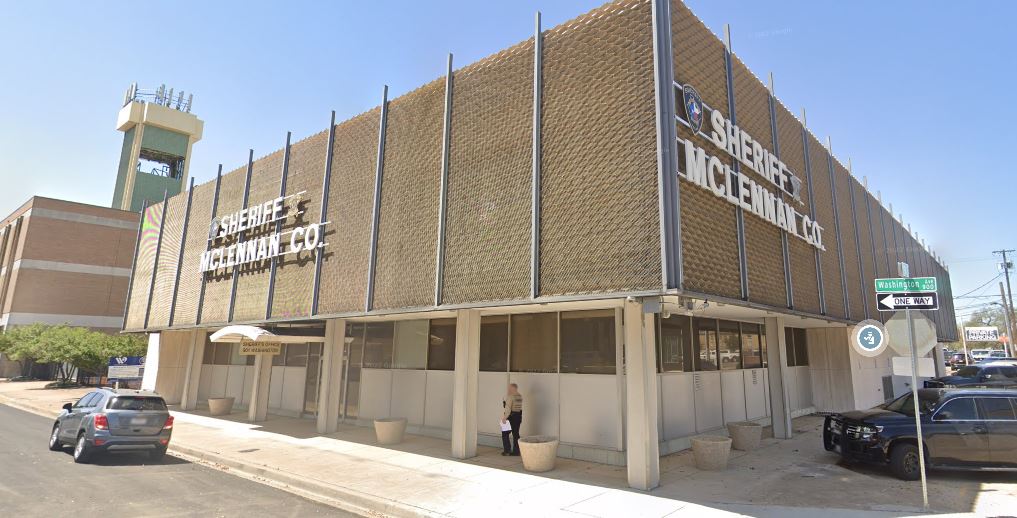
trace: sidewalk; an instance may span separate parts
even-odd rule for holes
[[[734,452],[730,468],[718,473],[697,471],[688,452],[661,458],[661,487],[649,493],[627,489],[625,468],[559,458],[555,471],[538,475],[524,473],[517,458],[501,457],[494,448],[479,447],[478,457],[464,461],[451,459],[449,441],[410,435],[403,444],[383,448],[374,445],[373,430],[351,426],[324,437],[315,433],[313,421],[278,417],[253,426],[237,415],[231,420],[207,417],[200,412],[174,412],[176,423],[170,452],[360,513],[396,516],[728,516],[740,514],[755,516],[900,516],[920,514],[919,486],[895,480],[882,473],[840,468],[825,452],[813,452],[818,439],[818,419],[805,418],[794,421],[799,437],[789,441],[764,440],[762,449],[749,453]],[[1004,514],[1017,508],[1017,490],[1012,474],[976,474],[981,478],[973,483],[949,476],[929,488],[934,508],[949,512],[975,511],[981,514]],[[53,416],[63,402],[78,398],[84,389],[38,390],[29,383],[0,383],[0,402]],[[787,507],[792,502],[803,507]]]

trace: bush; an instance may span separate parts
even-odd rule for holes
[[[110,358],[118,356],[136,356],[144,354],[146,350],[146,342],[141,337],[133,335],[111,335],[79,327],[71,327],[64,325],[53,325],[34,324],[27,326],[15,327],[0,336],[0,352],[21,364],[23,369],[32,362],[53,364],[57,366],[57,375],[60,381],[67,383],[75,367],[81,372],[99,375],[104,374]]]

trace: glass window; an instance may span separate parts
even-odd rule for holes
[[[797,366],[808,366],[809,364],[807,344],[806,329],[796,328],[794,330],[795,364]]]
[[[456,318],[434,319],[430,321],[430,332],[428,340],[427,368],[431,370],[454,370],[455,364],[456,332]]]
[[[747,369],[758,368],[763,367],[762,350],[761,326],[757,324],[741,323],[741,330],[742,358],[743,367]]]
[[[973,398],[959,398],[947,402],[939,411],[936,415],[936,420],[978,420],[978,415]]]
[[[561,312],[560,372],[565,373],[598,374],[616,374],[616,352],[615,319],[614,310],[604,310]]]
[[[796,366],[795,359],[794,336],[793,329],[785,326],[785,349],[787,366]]]
[[[132,397],[119,396],[111,401],[109,408],[115,410],[153,411],[164,411],[168,409],[165,402],[161,397]]]
[[[399,369],[424,369],[427,362],[428,336],[428,320],[409,320],[407,321],[398,321],[394,323],[392,368]]]
[[[673,372],[692,371],[692,347],[691,318],[687,316],[677,316],[673,315],[667,318],[660,318],[660,332],[658,336],[658,367],[661,372]]]
[[[366,323],[365,343],[363,361],[363,368],[389,369],[392,365],[394,326],[392,322]]]
[[[72,406],[75,408],[81,408],[90,406],[92,401],[98,396],[98,392],[91,392],[80,399]]]
[[[495,372],[506,372],[508,364],[508,334],[509,316],[486,316],[481,318],[480,345],[480,371]]]
[[[214,359],[215,345],[207,340],[204,347],[202,365],[210,365],[214,364]]]
[[[742,364],[741,351],[741,342],[739,326],[738,322],[724,320],[720,320],[718,326],[719,330],[718,341],[719,347],[720,369],[727,370],[740,369]]]
[[[510,322],[511,328],[510,367],[512,372],[557,373],[558,350],[557,343],[557,331],[558,317],[557,313],[537,313],[531,314],[512,315]]]
[[[767,343],[765,325],[759,325],[760,335],[760,346],[761,351],[762,365],[764,368],[768,367],[767,347]]]
[[[1008,398],[1003,398],[979,398],[979,402],[981,406],[983,414],[987,420],[1005,420],[1010,421],[1017,420],[1014,409],[1011,405],[1011,400]]]
[[[214,365],[230,365],[231,344],[217,343],[213,345],[214,349]]]
[[[717,323],[716,319],[693,318],[693,342],[695,366],[695,371],[709,371],[718,369],[717,362],[718,353],[717,350],[717,333],[716,329]]]
[[[230,344],[230,365],[246,365],[250,364],[248,360],[253,360],[254,356],[252,355],[240,355],[241,344],[237,343],[232,343],[234,344]]]
[[[282,343],[280,353],[276,355],[272,355],[272,366],[285,366],[286,354],[289,345]]]
[[[287,367],[298,366],[307,366],[307,344],[287,344],[285,348],[285,364]]]

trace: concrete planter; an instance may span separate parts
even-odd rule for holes
[[[374,426],[376,434],[377,442],[384,445],[397,444],[403,441],[407,423],[406,418],[382,418],[374,420]]]
[[[235,399],[234,397],[226,397],[222,398],[208,398],[209,413],[213,416],[221,416],[230,414],[234,405]]]
[[[728,432],[732,440],[732,448],[741,451],[749,451],[759,447],[762,435],[762,425],[752,422],[734,422],[727,425]]]
[[[518,444],[523,465],[527,471],[536,472],[545,472],[554,469],[559,441],[557,437],[549,436],[529,436],[531,437],[520,438]]]
[[[701,470],[705,470],[714,471],[723,470],[727,467],[732,441],[732,439],[727,437],[706,435],[691,438],[696,467]]]

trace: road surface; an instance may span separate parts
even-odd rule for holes
[[[0,516],[213,516],[217,517],[244,516],[302,517],[307,516],[355,516],[277,489],[170,456],[156,464],[150,464],[146,455],[130,453],[94,457],[91,464],[74,464],[69,452],[50,452],[46,444],[53,420],[0,404]]]

